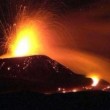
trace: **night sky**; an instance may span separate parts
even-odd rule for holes
[[[72,70],[78,73],[89,75],[93,73],[97,74],[98,75],[108,81],[110,81],[110,78],[108,77],[110,73],[110,42],[109,44],[110,38],[110,1],[108,0],[18,0],[0,0],[0,24],[1,22],[0,31],[0,37],[1,41],[0,43],[1,47],[0,51],[1,55],[7,52],[7,48],[4,45],[7,39],[6,39],[12,30],[14,30],[13,24],[15,23],[17,14],[20,13],[23,8],[21,7],[26,7],[27,13],[30,17],[34,15],[34,14],[39,15],[35,18],[37,19],[41,19],[43,22],[44,26],[40,26],[42,31],[41,36],[43,47],[45,47],[40,54],[45,54],[56,60],[64,65],[69,67]],[[38,14],[39,10],[42,10],[42,12]],[[44,15],[42,14],[44,11]]]

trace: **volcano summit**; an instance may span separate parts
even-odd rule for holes
[[[0,59],[0,92],[15,91],[32,91],[46,93],[46,92],[49,93],[56,92],[61,91],[59,92],[70,90],[75,88],[80,87],[91,85],[92,81],[90,78],[86,78],[85,76],[73,73],[72,71],[55,61],[48,57],[43,55],[37,55],[35,56],[31,56],[14,58],[10,58]]]

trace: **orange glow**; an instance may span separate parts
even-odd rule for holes
[[[92,81],[93,80],[92,86],[94,87],[98,85],[99,81],[100,80],[98,76],[92,75],[94,76],[91,76]]]
[[[15,29],[17,30],[15,36],[14,34],[14,38],[12,38],[12,41],[9,45],[9,49],[11,53],[12,57],[28,56],[29,55],[38,54],[40,48],[40,44],[39,42],[37,29],[34,23],[35,22],[30,21],[23,23],[20,23],[20,26]]]

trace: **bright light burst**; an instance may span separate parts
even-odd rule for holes
[[[22,40],[18,43],[15,51],[14,53],[16,56],[20,55],[18,56],[27,54],[29,47],[29,41],[28,37],[26,38],[20,39]]]
[[[12,40],[9,45],[9,49],[13,57],[26,56],[36,54],[38,54],[39,48],[40,50],[40,45],[38,37],[38,33],[37,28],[34,23],[35,22],[29,21],[25,23],[22,23],[24,22],[20,23],[20,26],[16,27],[16,31],[17,30],[15,35],[13,36]]]
[[[92,85],[93,87],[97,86],[99,82],[99,78],[96,76],[91,76],[91,77],[93,81]]]
[[[100,80],[99,75],[98,77],[97,73],[93,74],[95,73],[91,73],[91,74],[86,77],[93,79],[92,80],[92,82],[91,86],[93,87],[97,86]]]

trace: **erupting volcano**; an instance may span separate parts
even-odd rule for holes
[[[1,88],[0,92],[15,91],[33,91],[45,93],[52,93],[59,92],[63,93],[70,92],[74,92],[86,90],[91,90],[97,88],[100,79],[97,77],[92,75],[90,78],[86,78],[84,75],[80,75],[73,72],[67,68],[57,62],[46,56],[42,55],[38,55],[41,48],[41,42],[39,42],[39,33],[36,26],[34,22],[34,20],[25,20],[23,23],[23,21],[17,24],[20,24],[16,26],[16,33],[12,34],[11,39],[8,43],[8,50],[9,54],[6,54],[8,58],[4,58],[0,59],[0,72],[1,70],[0,79],[0,88]],[[109,84],[110,83],[106,83],[103,88],[108,86]]]
[[[21,109],[28,110],[26,109],[34,110],[32,109],[41,110],[45,109],[50,110],[90,110],[88,109],[97,110],[110,110],[110,76],[109,78],[110,70],[110,31],[110,0],[45,0],[0,0],[0,110],[7,109]]]
[[[65,28],[68,23],[62,22],[62,24],[59,23],[60,19],[58,19],[54,13],[47,11],[46,11],[39,9],[39,12],[33,11],[31,14],[28,8],[28,7],[21,5],[18,11],[18,14],[16,14],[16,19],[14,19],[14,22],[7,35],[6,38],[5,46],[7,50],[6,54],[0,57],[0,78],[1,80],[0,87],[3,88],[2,91],[21,90],[25,90],[41,92],[51,92],[49,93],[56,92],[63,92],[61,93],[70,92],[75,92],[85,90],[89,90],[96,89],[107,90],[104,88],[109,88],[109,83],[105,81],[102,80],[102,77],[98,77],[98,74],[105,72],[106,66],[104,66],[103,62],[99,59],[95,57],[89,56],[80,52],[69,51],[69,49],[65,50],[63,46],[66,45],[65,41],[63,45],[63,43],[59,43],[58,39],[56,40],[57,37],[61,38],[59,37],[65,36],[66,39],[70,34],[70,30]],[[70,68],[72,64],[72,66],[73,72],[67,68],[69,63]],[[63,51],[59,52],[60,50],[64,50],[64,56]],[[55,59],[60,58],[60,61]],[[65,66],[61,65],[64,64],[61,62],[64,62]],[[101,67],[105,67],[104,69],[101,69]],[[96,64],[96,61],[100,62]],[[103,64],[100,67],[99,64]],[[79,75],[81,74],[86,74],[84,75]]]

